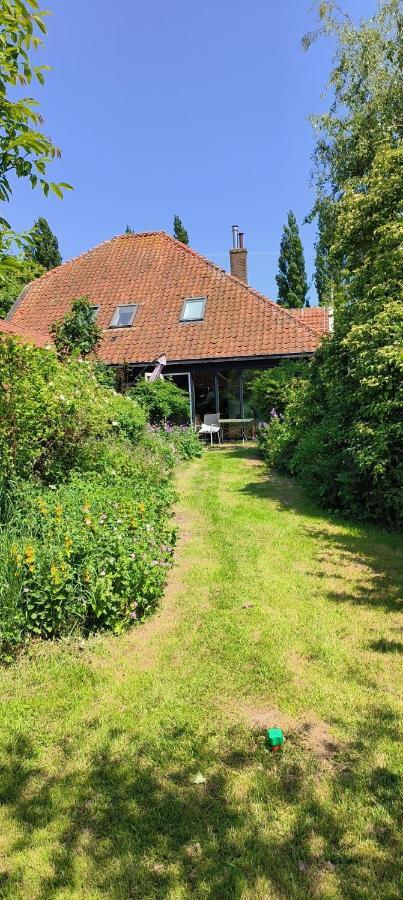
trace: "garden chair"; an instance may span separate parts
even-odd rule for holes
[[[209,435],[211,446],[213,443],[213,435],[217,434],[219,445],[221,442],[221,429],[219,417],[218,413],[214,414],[205,414],[203,423],[199,429],[198,434],[201,435]]]

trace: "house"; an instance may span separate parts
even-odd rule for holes
[[[230,262],[231,274],[163,232],[125,234],[112,239],[46,273],[26,287],[8,315],[4,328],[32,339],[42,346],[49,342],[49,329],[53,322],[66,314],[73,299],[83,295],[89,297],[103,334],[98,355],[105,363],[119,367],[127,384],[133,383],[138,376],[153,371],[157,358],[166,355],[164,374],[170,375],[178,385],[188,390],[193,421],[218,410],[223,419],[247,418],[250,414],[244,374],[252,369],[265,368],[278,364],[281,359],[310,358],[329,329],[328,310],[320,308],[287,311],[250,287],[247,282],[247,253],[242,236],[234,226]]]

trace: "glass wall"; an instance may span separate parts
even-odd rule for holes
[[[216,377],[214,373],[193,373],[195,413],[195,424],[199,425],[203,423],[204,415],[209,414],[217,413],[216,394]]]
[[[219,407],[221,419],[238,419],[242,417],[241,410],[241,380],[239,370],[228,370],[218,373]]]

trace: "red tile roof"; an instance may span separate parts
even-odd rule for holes
[[[151,363],[163,352],[169,362],[313,353],[320,342],[319,327],[306,322],[306,311],[301,315],[291,314],[192,250],[162,231],[119,236],[50,271],[29,285],[7,318],[18,333],[46,332],[50,325],[65,314],[74,298],[85,294],[99,309],[97,321],[104,330],[99,356],[107,363]],[[200,296],[207,297],[204,321],[181,324],[180,317],[184,299]],[[113,313],[118,305],[137,303],[140,307],[131,328],[109,329]]]
[[[39,347],[44,347],[51,344],[51,340],[49,333],[31,330],[31,332],[16,326],[12,322],[0,319],[0,337],[2,333],[18,337],[28,343],[32,343]]]
[[[330,332],[329,309],[325,307],[309,307],[311,308],[295,309],[287,310],[290,314],[297,317],[301,321],[313,328],[320,336]]]

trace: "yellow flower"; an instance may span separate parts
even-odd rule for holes
[[[68,534],[66,534],[64,540],[65,549],[68,556],[71,554],[73,544],[71,536]]]
[[[85,525],[89,527],[91,526],[92,522],[92,520],[88,517],[83,521],[85,521]]]
[[[51,578],[54,584],[56,585],[60,584],[62,580],[58,567],[53,563],[52,562],[50,569]]]
[[[133,528],[136,527],[137,523],[137,521],[133,516],[130,521],[130,523]]]
[[[83,577],[83,579],[85,583],[89,583],[90,581],[90,574],[88,570],[84,570]]]
[[[55,517],[56,521],[60,521],[62,517],[62,508],[60,504],[57,504],[55,508]]]
[[[26,547],[25,552],[25,561],[28,565],[32,565],[33,562],[35,558],[35,552],[34,548],[30,545]]]
[[[144,514],[145,510],[145,506],[144,503],[139,503],[138,505],[138,509],[141,514]]]
[[[43,515],[47,515],[48,511],[48,508],[45,500],[41,497],[39,497],[37,501],[37,504],[40,511]]]
[[[83,512],[85,513],[89,513],[91,508],[89,503],[87,501],[83,506]]]

